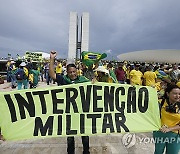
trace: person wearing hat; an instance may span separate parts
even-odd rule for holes
[[[26,64],[27,63],[23,62],[19,65],[18,71],[17,69],[16,76],[18,89],[19,90],[23,89],[22,88],[22,84],[24,87],[24,89],[28,89],[28,77],[26,73],[27,68],[25,68]]]
[[[106,82],[110,83],[110,79],[111,79],[109,72],[110,71],[104,68],[106,67],[102,66],[98,66],[98,68],[94,70],[98,73],[97,74],[96,79],[92,79],[95,80],[97,80],[99,82]]]

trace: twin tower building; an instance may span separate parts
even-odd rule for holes
[[[69,40],[68,57],[68,61],[70,61],[74,62],[75,59],[81,59],[81,52],[90,50],[89,49],[89,14],[88,12],[84,12],[83,11],[82,16],[79,17],[77,13],[78,12],[70,12],[70,17],[69,34]]]

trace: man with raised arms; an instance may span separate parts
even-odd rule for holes
[[[67,65],[67,75],[61,76],[63,75],[59,75],[54,72],[54,60],[57,55],[58,54],[54,51],[51,51],[50,54],[50,62],[49,73],[52,79],[56,80],[58,85],[62,85],[73,84],[79,83],[88,82],[89,80],[83,76],[78,76],[77,74],[77,70],[75,64],[72,63]],[[74,154],[75,152],[75,145],[74,138],[73,136],[71,137],[67,137],[67,143],[68,141],[67,150],[68,154]],[[87,136],[82,136],[83,150],[83,154],[89,154],[89,137]]]

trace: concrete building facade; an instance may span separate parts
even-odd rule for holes
[[[82,29],[81,34],[81,52],[84,51],[88,51],[89,49],[89,13],[88,12],[84,12],[81,19],[81,31]]]
[[[77,12],[70,12],[70,17],[69,34],[69,40],[68,57],[68,61],[72,62],[73,61],[77,58],[80,58],[80,55],[82,51],[88,51],[89,49],[89,13],[87,12],[83,12],[81,18],[79,18]],[[81,19],[80,21],[78,20]]]
[[[69,32],[69,42],[68,55],[68,59],[74,59],[76,56],[77,42],[77,38],[78,26],[77,28],[78,24],[78,19],[77,12],[70,12],[70,17]]]

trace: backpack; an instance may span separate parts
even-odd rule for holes
[[[16,79],[18,80],[22,80],[26,79],[26,75],[25,74],[24,69],[20,69],[22,68],[18,69],[18,71],[16,73]]]

